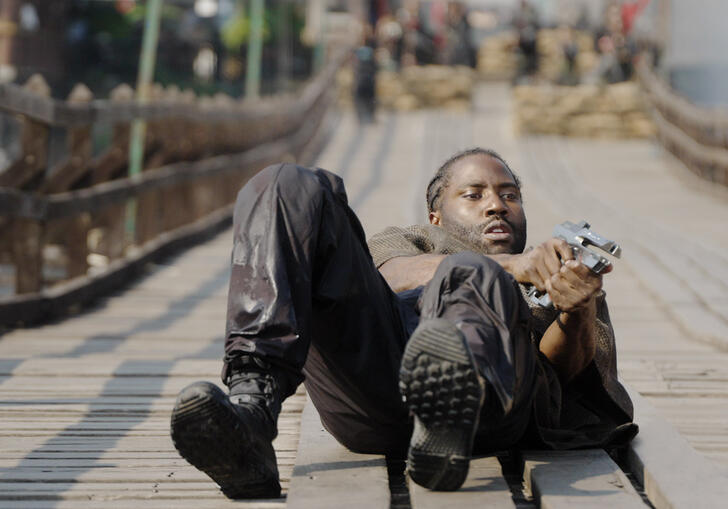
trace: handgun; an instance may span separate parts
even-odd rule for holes
[[[566,221],[556,226],[553,231],[553,237],[563,239],[569,244],[576,259],[586,266],[596,274],[602,273],[607,267],[611,266],[610,260],[588,247],[593,246],[617,258],[621,258],[621,247],[614,241],[605,238],[591,230],[590,224],[583,220],[578,223]],[[527,294],[529,299],[534,303],[547,308],[553,305],[550,297],[547,292],[538,290],[533,286]]]

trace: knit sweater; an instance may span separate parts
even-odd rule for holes
[[[618,380],[615,338],[607,307],[605,293],[601,291],[597,298],[597,316],[595,325],[596,351],[594,360],[581,374],[564,387],[559,383],[552,368],[544,356],[540,356],[549,387],[548,401],[535,402],[535,412],[542,441],[555,448],[565,448],[607,445],[630,439],[636,432],[636,426],[629,424],[633,416],[632,404],[624,388]],[[432,225],[419,225],[406,227],[390,227],[370,239],[368,243],[375,265],[379,267],[391,258],[424,254],[450,254],[473,249],[440,227]],[[531,312],[531,340],[537,347],[544,333],[557,317],[558,311],[552,308],[543,308],[527,299]],[[528,290],[524,285],[519,285],[525,298]]]

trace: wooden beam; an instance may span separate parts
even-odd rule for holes
[[[386,461],[384,456],[352,453],[339,443],[323,428],[318,413],[309,399],[302,413],[299,446],[287,499],[287,509],[308,509],[314,507],[318,509],[368,509],[389,507],[390,497]]]
[[[695,450],[671,424],[667,422],[655,408],[635,390],[626,386],[634,406],[634,420],[640,425],[640,434],[629,444],[628,457],[631,471],[643,486],[648,498],[657,509],[696,509],[724,507],[728,498],[728,470],[711,461]]]
[[[578,507],[586,507],[596,509],[645,509],[646,505],[637,493],[626,476],[611,458],[601,449],[590,449],[581,451],[540,451],[524,452],[524,483],[530,490],[537,505],[543,509],[564,509]]]
[[[508,483],[504,479],[500,463],[495,455],[472,460],[467,479],[461,488],[454,492],[446,492],[432,491],[417,485],[410,478],[409,485],[412,506],[418,509],[440,509],[446,507],[456,507],[460,509],[516,509]]]

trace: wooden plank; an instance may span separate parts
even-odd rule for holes
[[[352,453],[337,442],[322,426],[316,409],[309,400],[304,408],[301,420],[301,435],[296,463],[290,485],[287,508],[292,509],[338,509],[344,507],[348,509],[388,507],[390,498],[386,462],[383,456],[358,454]]]
[[[581,451],[548,451],[524,452],[524,483],[542,509],[590,508],[619,509],[645,509],[646,505],[638,495],[625,475],[601,448]]]
[[[173,499],[159,498],[118,499],[111,496],[99,497],[89,500],[64,500],[52,497],[46,500],[0,500],[0,509],[99,509],[100,505],[105,509],[156,509],[168,509],[172,507],[180,509],[217,509],[227,507],[242,509],[285,509],[286,505],[285,500],[281,499],[267,500],[259,500],[247,502],[236,500],[228,500],[221,496],[204,499],[195,499],[187,500],[181,492],[179,497]]]
[[[728,499],[728,472],[710,461],[697,452],[640,394],[626,386],[635,408],[634,419],[640,426],[640,434],[630,443],[628,455],[631,470],[642,485],[652,504],[658,509],[694,509],[723,507]]]
[[[456,507],[464,509],[473,508],[512,509],[516,507],[508,485],[503,475],[500,463],[495,456],[471,460],[467,480],[457,492],[441,492],[431,491],[416,484],[410,478],[408,482],[412,504],[415,509],[440,509],[444,507]]]

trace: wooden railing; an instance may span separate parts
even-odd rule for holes
[[[651,103],[651,114],[657,128],[657,136],[661,143],[693,172],[709,181],[728,186],[728,112],[723,109],[703,107],[694,104],[676,92],[654,71],[648,58],[643,57],[637,65],[637,75]]]
[[[154,100],[143,106],[132,101],[132,91],[124,85],[116,90],[110,100],[93,100],[85,87],[77,86],[67,101],[50,100],[47,86],[37,77],[24,86],[0,85],[0,108],[19,117],[21,124],[20,156],[0,176],[0,262],[15,267],[15,294],[0,299],[0,325],[35,322],[54,315],[116,287],[149,260],[172,247],[229,223],[233,203],[241,184],[266,165],[283,160],[309,164],[317,147],[321,145],[323,119],[334,98],[334,75],[348,54],[343,50],[297,95],[280,96],[255,102],[237,101],[223,95],[201,100],[177,90],[158,90]],[[142,118],[147,124],[143,173],[127,177],[130,122]],[[65,129],[68,155],[50,169],[48,165],[48,142],[51,129]],[[90,131],[99,123],[114,126],[109,146],[93,158]],[[48,249],[63,265],[50,277]],[[128,227],[130,210],[136,226],[131,235]]]

